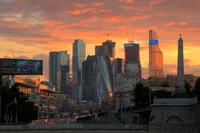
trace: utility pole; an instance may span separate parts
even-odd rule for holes
[[[0,85],[0,124],[1,122],[1,89],[2,89]]]
[[[123,89],[120,89],[121,97],[121,124],[123,124],[123,115],[122,110],[123,112],[123,106],[122,108],[123,104],[123,95],[122,97],[123,93]]]

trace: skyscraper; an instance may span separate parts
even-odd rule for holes
[[[177,73],[177,87],[182,90],[183,90],[185,86],[184,75],[184,60],[183,45],[183,40],[180,34],[180,37],[178,41],[178,58]]]
[[[70,63],[69,59],[70,61],[70,56],[67,51],[60,51],[57,57],[58,63],[57,78],[57,87],[59,91],[69,94],[70,93],[69,90],[69,73],[70,65],[69,61]]]
[[[163,68],[163,54],[158,45],[158,36],[155,31],[151,30],[149,32],[149,77],[154,77],[152,76],[160,77],[164,77]]]
[[[112,65],[113,77],[113,91],[115,91],[116,83],[116,78],[117,74],[122,73],[124,73],[124,59],[118,58],[117,58],[113,61]]]
[[[95,54],[96,56],[100,56],[108,54],[108,45],[98,45],[100,46],[95,46]]]
[[[110,57],[108,56],[88,56],[86,61],[83,62],[83,73],[82,77],[83,81],[82,83],[83,93],[83,100],[87,100],[92,101],[99,102],[101,103],[103,99],[106,99],[110,97],[110,95],[113,91],[113,75],[112,70]]]
[[[79,39],[78,39],[74,41],[73,46],[73,53],[72,62],[73,60],[72,65],[73,76],[72,85],[72,93],[73,97],[80,100],[81,98],[82,100],[82,96],[81,81],[82,81],[81,78],[82,72],[81,74],[82,66],[82,62],[85,61],[86,51],[86,46],[84,41]]]
[[[104,45],[102,46],[107,46],[107,52],[108,56],[114,59],[115,59],[115,48],[116,42],[112,42],[112,40],[106,40],[106,42],[101,43]]]
[[[53,86],[57,87],[57,77],[58,63],[57,57],[59,53],[60,52],[50,52],[49,55],[49,80],[52,84]]]
[[[139,44],[135,43],[127,43],[129,44],[124,44],[125,54],[125,65],[124,70],[125,68],[125,73],[135,73],[138,77],[139,78],[143,77],[142,76],[141,71],[140,54],[140,49]]]
[[[124,44],[125,54],[125,63],[139,63],[140,65],[140,51],[139,44],[134,43],[130,43],[128,44]]]
[[[66,52],[68,51],[61,51],[59,52],[50,52],[49,57],[49,80],[52,84],[52,85],[56,87],[56,91],[60,91],[67,92],[67,86],[69,83],[68,84],[69,78],[69,58],[70,58],[68,53]]]

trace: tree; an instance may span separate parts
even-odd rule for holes
[[[192,95],[191,90],[192,86],[189,84],[190,83],[185,80],[185,87],[187,95],[190,96]]]
[[[170,98],[171,96],[171,92],[164,90],[158,90],[152,93],[153,98],[154,97],[159,98]]]
[[[23,93],[21,91],[20,93],[17,85],[15,85],[11,87],[13,88],[8,89],[10,88],[6,87],[2,87],[2,115],[5,115],[6,113],[6,107],[9,103],[13,102],[14,98],[18,99],[17,100],[18,116],[18,122],[20,122],[27,123],[37,119],[37,108],[32,101],[29,101],[27,96]],[[16,116],[16,104],[13,104],[9,106],[8,111],[8,115],[13,116],[13,122],[17,120],[15,120]],[[5,122],[5,120],[1,119],[1,120]]]
[[[161,85],[161,87],[170,87],[169,83],[167,82],[163,82]]]
[[[144,87],[144,85],[143,84],[139,82],[140,83],[137,83],[135,88],[134,91],[135,97],[135,101],[136,105],[143,105],[149,103],[149,88],[148,87]]]
[[[198,100],[200,101],[200,77],[199,77],[196,82],[194,88],[193,92],[194,96],[198,96]]]

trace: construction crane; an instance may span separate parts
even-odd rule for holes
[[[103,34],[101,35],[106,35],[107,36],[107,40],[109,40],[110,33],[106,33],[108,34]]]
[[[126,29],[128,41],[129,43],[133,43],[134,41],[133,42],[134,36],[134,30],[136,29],[133,29],[133,31],[131,39],[129,37],[128,29],[127,31]]]

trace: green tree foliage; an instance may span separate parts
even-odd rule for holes
[[[161,85],[161,87],[170,87],[169,83],[167,82],[163,82]]]
[[[138,84],[137,82],[135,89],[134,88],[135,100],[136,106],[139,105],[149,104],[149,99],[150,90],[149,88],[144,86],[143,84],[139,82]],[[168,98],[172,97],[172,93],[165,90],[158,90],[156,91],[151,91],[151,100],[150,104],[151,102],[152,104],[153,98],[157,97],[155,98]]]
[[[152,99],[156,97],[157,98],[170,98],[171,96],[171,92],[169,92],[165,90],[156,90],[158,91],[152,92]]]
[[[3,118],[3,117],[6,113],[6,106],[10,103],[14,101],[14,97],[15,98],[17,99],[18,117],[18,122],[20,122],[27,123],[37,119],[37,108],[34,104],[33,102],[29,101],[27,96],[25,96],[25,94],[21,92],[20,93],[17,85],[11,86],[13,87],[9,89],[8,87],[4,86],[3,87],[2,84],[0,85],[2,89],[1,93],[2,99],[2,112],[1,110],[2,116],[1,121],[4,122],[2,121],[6,122],[5,121]],[[13,104],[9,106],[8,111],[8,115],[12,115],[11,114],[12,111],[13,121],[14,123],[16,116],[16,104]]]
[[[200,77],[199,77],[196,82],[194,88],[193,92],[194,96],[198,96],[198,97],[200,101]]]
[[[140,83],[137,83],[135,88],[134,91],[135,97],[135,101],[136,105],[142,105],[150,103],[149,102],[149,88],[144,86],[143,84],[139,82]]]
[[[190,82],[185,81],[185,86],[186,92],[188,96],[192,95],[191,90],[192,86],[188,83]]]

